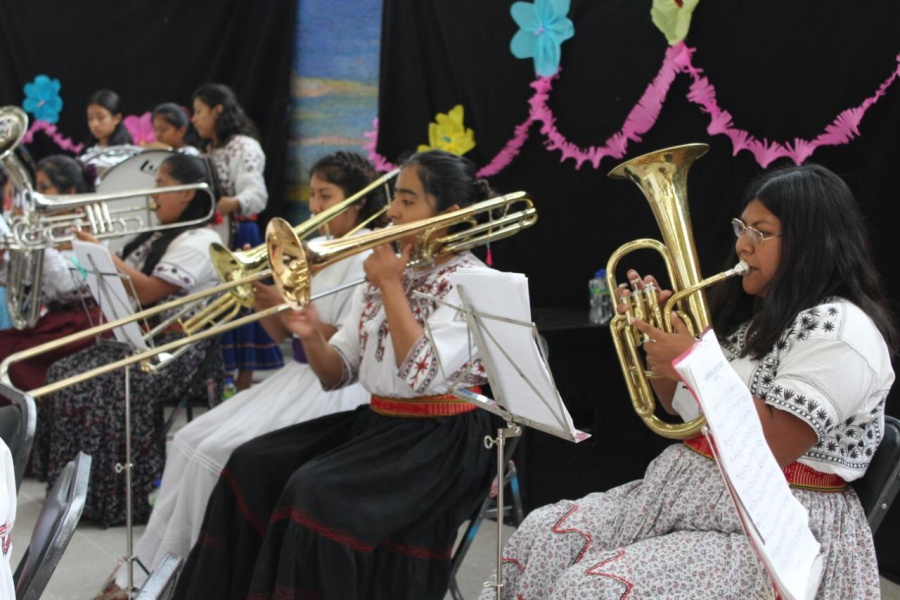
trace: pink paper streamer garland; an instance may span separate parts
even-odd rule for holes
[[[80,143],[73,143],[71,139],[66,137],[59,133],[56,125],[43,120],[34,120],[26,133],[23,137],[23,143],[31,143],[35,132],[42,131],[56,143],[61,148],[77,155],[84,146]]]
[[[696,50],[680,42],[668,48],[659,71],[628,115],[620,131],[612,135],[603,146],[580,147],[568,140],[555,126],[556,118],[547,103],[553,80],[559,76],[559,72],[552,76],[539,78],[530,84],[536,93],[529,99],[530,110],[527,119],[515,128],[513,136],[493,159],[477,173],[482,177],[494,176],[509,165],[524,145],[532,125],[536,122],[541,123],[540,131],[546,138],[545,145],[548,150],[558,150],[561,154],[560,163],[570,158],[576,162],[576,170],[589,161],[596,170],[604,157],[622,158],[626,154],[629,142],[640,142],[643,135],[654,126],[674,80],[679,73],[684,73],[694,79],[686,98],[711,116],[707,130],[710,135],[726,135],[732,142],[734,155],[743,150],[751,152],[758,163],[764,168],[778,158],[787,157],[797,164],[802,164],[818,147],[844,144],[859,136],[859,125],[867,110],[882,97],[900,75],[900,53],[896,58],[898,65],[871,97],[867,98],[858,106],[844,110],[813,140],[795,139],[791,142],[781,143],[758,139],[747,131],[734,127],[732,115],[718,106],[715,87],[691,61]],[[379,171],[389,171],[395,167],[386,158],[377,153],[378,119],[373,120],[374,131],[363,134],[370,140],[363,146]]]

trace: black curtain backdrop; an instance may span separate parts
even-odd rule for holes
[[[88,136],[85,113],[87,97],[98,88],[114,89],[123,99],[123,114],[141,115],[163,101],[174,101],[190,108],[190,95],[201,83],[213,81],[229,85],[259,128],[267,161],[265,174],[270,200],[262,219],[279,214],[285,191],[285,173],[288,129],[287,120],[297,0],[204,0],[193,2],[174,0],[134,0],[127,2],[109,0],[5,0],[0,3],[0,105],[21,105],[24,100],[23,86],[41,73],[60,80],[64,105],[58,125],[60,131],[78,144]],[[43,133],[37,133],[28,149],[36,159],[62,150]]]
[[[787,3],[776,0],[717,2],[707,0],[698,4],[686,43],[697,49],[693,60],[716,87],[719,105],[733,115],[735,125],[759,138],[784,142],[816,138],[839,113],[868,99],[897,66],[900,32],[895,3],[884,0],[855,4],[831,0],[809,3]],[[474,129],[477,145],[467,156],[483,167],[498,153],[528,113],[534,70],[532,61],[514,59],[508,45],[518,28],[508,12],[512,3],[465,0],[385,0],[379,108],[379,152],[391,160],[427,141],[427,124],[456,104],[465,106],[465,125]],[[492,248],[496,267],[528,275],[533,307],[587,310],[587,281],[619,245],[639,237],[658,237],[658,228],[640,191],[632,183],[608,179],[605,174],[620,161],[606,157],[597,170],[587,163],[576,169],[574,160],[560,162],[561,152],[546,150],[538,125],[533,126],[519,156],[491,182],[501,193],[523,189],[532,194],[540,214],[538,225]],[[668,44],[650,20],[650,0],[572,0],[569,17],[575,24],[575,36],[562,45],[561,73],[549,97],[559,130],[578,146],[602,145],[620,126],[659,68]],[[733,239],[730,225],[741,190],[762,169],[747,151],[733,157],[730,139],[706,133],[710,118],[686,99],[690,78],[678,75],[655,125],[640,142],[629,145],[626,158],[686,142],[706,142],[711,150],[690,169],[689,192],[694,232],[704,274],[717,272]],[[899,289],[896,173],[900,152],[900,85],[895,84],[868,112],[859,127],[859,137],[842,146],[819,148],[810,159],[840,173],[853,189],[872,228],[877,260],[896,313]],[[900,538],[900,509],[893,509],[877,538],[883,568],[900,573],[900,551],[887,549],[885,540]],[[582,375],[586,380],[622,379],[617,365],[604,364]],[[900,415],[897,385],[887,404],[889,414]],[[606,454],[593,461],[597,472],[605,462],[621,460],[621,454]],[[592,490],[589,476],[579,482],[581,494]],[[551,347],[551,366],[562,354]],[[643,269],[643,258],[637,256],[632,264]]]

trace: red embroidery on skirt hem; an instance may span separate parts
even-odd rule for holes
[[[222,470],[221,476],[225,479],[234,494],[235,500],[239,510],[260,538],[264,538],[265,530],[260,519],[253,513],[247,504],[239,487],[230,470],[226,468]]]
[[[348,547],[355,551],[368,553],[380,546],[395,553],[425,560],[450,560],[452,549],[439,550],[407,545],[389,539],[381,544],[370,544],[358,539],[351,534],[334,529],[313,518],[305,512],[295,507],[287,507],[275,510],[269,523],[274,523],[281,520],[288,519],[299,526],[307,529],[316,534]]]
[[[578,564],[592,544],[593,540],[590,534],[576,528],[564,529],[560,529],[560,526],[573,514],[579,509],[579,505],[576,502],[571,509],[553,526],[552,531],[555,533],[576,533],[584,537],[586,541],[584,546],[572,564]]]
[[[227,544],[224,536],[213,536],[202,532],[198,539],[198,543],[203,546],[211,549],[221,551],[225,549]]]

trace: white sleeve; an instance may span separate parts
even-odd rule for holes
[[[43,259],[42,292],[43,298],[50,301],[57,300],[66,295],[71,294],[80,288],[81,284],[72,274],[70,270],[71,263],[72,251],[59,251],[54,248],[47,248],[44,252]]]
[[[235,185],[235,196],[240,204],[242,215],[250,215],[257,214],[265,209],[267,202],[268,196],[264,178],[265,156],[260,144],[254,139],[241,135],[239,150],[232,166]]]
[[[218,235],[209,228],[198,228],[186,231],[175,238],[170,244],[158,264],[154,268],[151,275],[180,288],[185,292],[205,288],[208,283],[216,281],[217,276],[213,267],[209,251],[210,244],[215,241],[220,241]]]

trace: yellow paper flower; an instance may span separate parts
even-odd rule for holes
[[[453,153],[461,156],[475,147],[474,134],[473,130],[464,126],[464,110],[462,105],[456,105],[446,114],[438,113],[435,118],[436,122],[429,123],[429,145],[421,145],[417,148],[419,152],[437,149]]]
[[[682,41],[688,35],[692,14],[700,0],[654,0],[651,10],[651,20],[665,36],[669,44],[673,46]]]

